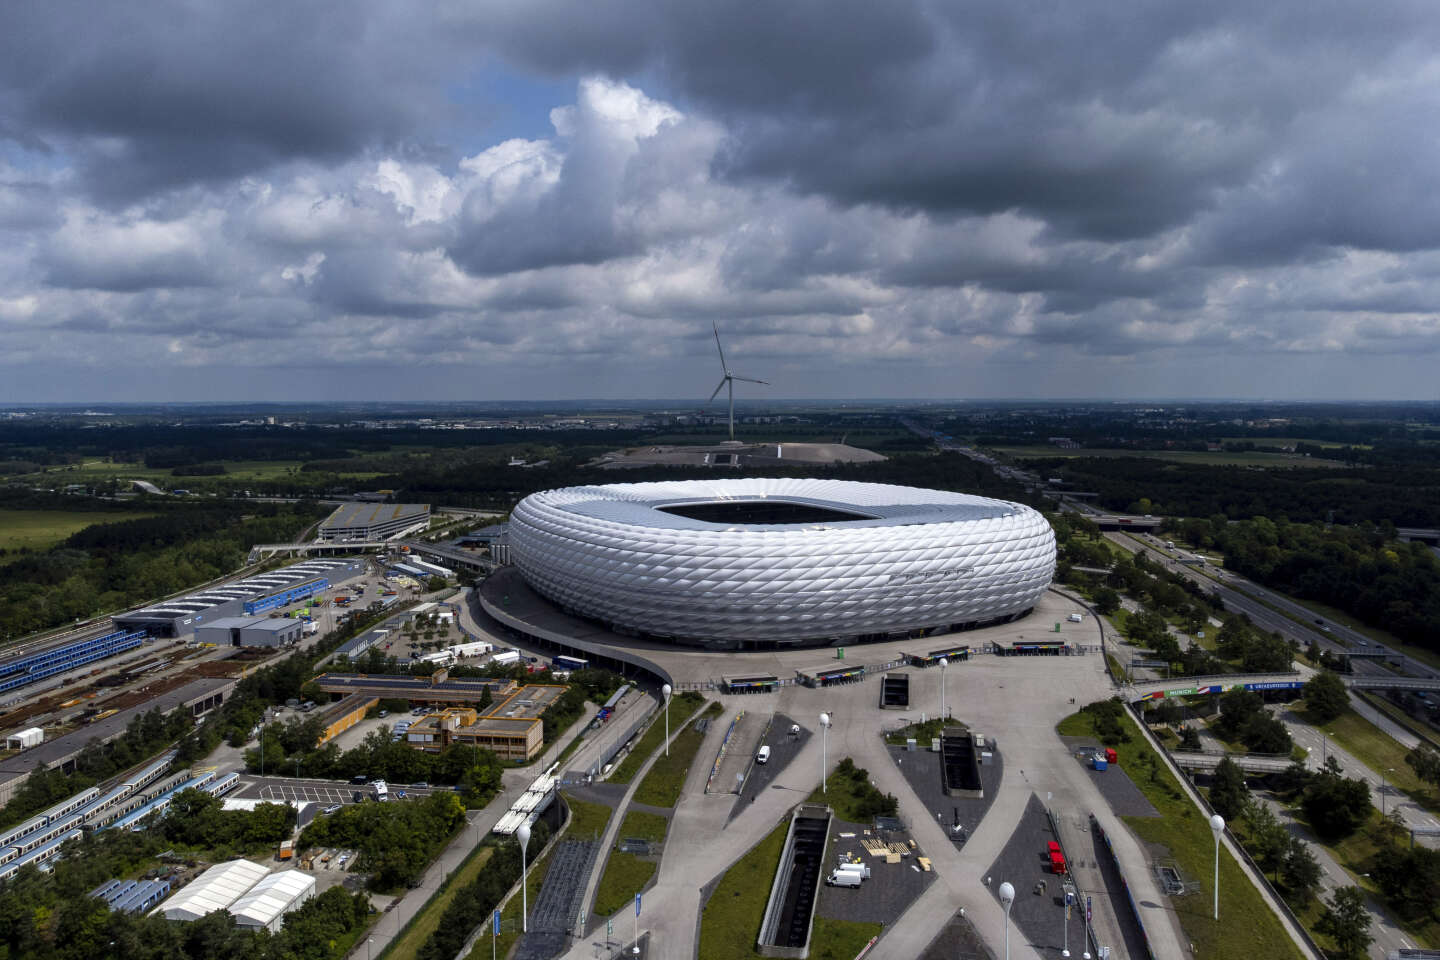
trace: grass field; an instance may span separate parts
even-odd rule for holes
[[[1440,740],[1434,731],[1415,718],[1410,716],[1401,708],[1387,699],[1369,691],[1354,691],[1358,697],[1377,710],[1384,713],[1397,723],[1421,740],[1430,744],[1434,748],[1440,751]]]
[[[679,799],[688,772],[705,736],[690,726],[675,737],[668,754],[658,758],[636,791],[633,801],[660,807],[673,807]]]
[[[600,839],[613,812],[612,808],[603,804],[577,800],[568,793],[563,795],[571,812],[571,818],[566,835],[579,839]]]
[[[1120,719],[1131,740],[1116,747],[1120,766],[1157,809],[1159,818],[1122,817],[1128,827],[1144,841],[1166,846],[1184,874],[1200,879],[1204,893],[1172,900],[1178,918],[1198,957],[1234,957],[1297,958],[1301,955],[1276,915],[1270,910],[1228,851],[1221,854],[1220,907],[1221,923],[1212,919],[1210,878],[1213,870],[1214,842],[1206,816],[1189,799],[1149,745],[1128,714]],[[1078,712],[1062,721],[1056,729],[1064,736],[1094,736],[1090,715]]]
[[[597,917],[610,916],[632,902],[635,894],[642,891],[658,868],[658,863],[617,849],[611,852],[598,887],[593,912]],[[634,838],[649,840],[654,843],[662,843],[669,825],[666,818],[646,812],[630,811],[622,822],[618,832],[619,839]]]
[[[1415,775],[1413,770],[1405,760],[1407,749],[1368,720],[1348,708],[1341,716],[1328,723],[1318,726],[1328,734],[1333,735],[1336,742],[1373,771],[1422,806],[1432,811],[1440,811],[1435,789],[1428,786]]]
[[[1253,451],[1246,452],[1116,449],[1064,449],[1047,445],[1025,445],[990,448],[1001,454],[1015,459],[1064,458],[1146,458],[1178,463],[1225,466],[1254,466],[1280,468],[1334,468],[1348,466],[1337,460]]]
[[[827,804],[833,809],[835,818],[854,823],[869,823],[874,817],[859,810],[860,797],[858,791],[870,789],[868,777],[860,779],[852,779],[841,774],[837,769],[828,775],[824,791],[817,787],[806,800],[810,802]]]
[[[702,911],[699,956],[709,960],[749,960],[762,956],[755,949],[767,901],[783,847],[789,820],[783,822],[724,875]],[[880,924],[837,920],[816,915],[808,955],[817,960],[849,960],[857,955],[870,939],[883,931]]]
[[[629,783],[637,773],[646,760],[664,740],[666,725],[663,706],[644,733],[634,745],[630,752],[608,778],[609,783]],[[677,730],[705,702],[700,698],[692,698],[684,695],[671,698],[669,720],[671,732]]]
[[[75,533],[92,525],[111,523],[156,516],[153,512],[116,513],[88,511],[0,510],[0,548],[13,552],[25,547],[32,551],[44,550],[56,545]]]
[[[446,880],[443,886],[430,900],[381,955],[381,960],[413,960],[425,943],[438,927],[445,911],[462,888],[476,879],[494,852],[494,848],[487,846],[476,849]]]

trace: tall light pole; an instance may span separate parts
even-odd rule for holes
[[[1008,882],[1002,882],[998,891],[999,897],[1005,912],[1005,960],[1009,960],[1010,911],[1015,897],[1015,891],[1013,885]]]
[[[831,721],[829,714],[822,712],[819,717],[822,730],[822,765],[820,779],[821,779],[822,793],[828,793],[827,775],[828,771],[828,731]]]
[[[1210,826],[1215,837],[1214,856],[1214,895],[1213,916],[1218,922],[1218,874],[1220,837],[1225,827],[1225,819],[1217,813],[1210,818]]]
[[[522,898],[522,932],[528,932],[528,910],[526,882],[526,854],[531,833],[528,823],[522,823],[516,833],[521,846],[522,856],[522,874],[521,878]]]
[[[1067,891],[1064,895],[1064,901],[1062,949],[1061,957],[1067,958],[1071,955],[1068,949],[1068,924],[1071,906],[1074,900],[1074,894]]]
[[[940,713],[942,729],[946,715],[945,704],[945,675],[948,664],[947,658],[940,658],[938,662],[941,674],[941,696],[940,700],[941,708]]]
[[[668,708],[672,691],[671,685],[669,683],[662,685],[661,692],[664,703],[665,717],[665,756],[668,756],[669,739]]]
[[[1382,817],[1386,816],[1386,789],[1387,785],[1385,773],[1381,773],[1381,787],[1380,792],[1382,800]],[[1395,772],[1393,768],[1387,768],[1387,772],[1391,773]]]

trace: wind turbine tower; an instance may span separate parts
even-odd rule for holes
[[[733,443],[735,439],[734,428],[734,389],[733,385],[736,380],[769,386],[768,382],[734,375],[729,370],[725,359],[718,332],[718,327],[712,322],[715,337],[723,373],[722,380],[710,397],[708,402],[712,402],[722,389],[728,389],[729,413],[729,440]]]

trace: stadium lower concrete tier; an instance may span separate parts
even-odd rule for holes
[[[854,681],[904,664],[937,670],[940,658],[947,659],[952,677],[961,675],[970,668],[964,661],[991,654],[1011,655],[1046,654],[1064,657],[1083,654],[1102,663],[1100,628],[1085,606],[1053,590],[1042,593],[1025,619],[964,631],[836,647],[828,651],[807,647],[749,651],[714,650],[625,636],[593,621],[567,613],[531,589],[515,568],[503,568],[473,591],[467,630],[500,645],[515,646],[539,654],[561,654],[586,659],[594,666],[671,685],[710,687],[737,692],[763,692],[788,685],[823,687]],[[1073,613],[1083,616],[1078,624],[1068,619]]]
[[[565,610],[642,638],[728,649],[832,645],[931,635],[1010,621],[1029,612],[1052,581],[1056,558],[1053,531],[1041,513],[1020,504],[952,492],[835,480],[743,478],[563,488],[529,495],[514,508],[510,525],[511,559],[531,587]]]

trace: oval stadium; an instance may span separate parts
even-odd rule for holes
[[[1056,556],[1053,531],[1041,513],[1020,504],[963,494],[892,485],[833,480],[752,478],[600,485],[557,489],[529,495],[513,511],[510,526],[511,560],[534,590],[567,611],[639,637],[720,648],[752,649],[872,641],[955,631],[1014,619],[1030,611],[1052,580]]]

